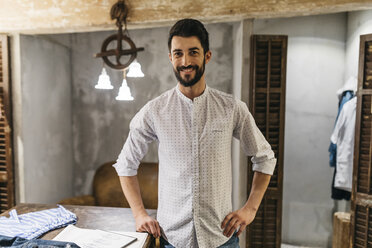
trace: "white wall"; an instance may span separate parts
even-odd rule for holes
[[[249,62],[250,54],[250,37],[253,31],[253,20],[244,20],[240,22],[234,23],[232,40],[233,38],[233,95],[237,98],[247,103],[248,99],[249,76],[250,70]],[[234,210],[241,208],[245,203],[247,199],[247,177],[248,163],[247,158],[240,147],[240,143],[237,139],[233,139],[232,148],[232,160],[233,172],[232,170],[233,180],[232,190],[233,206],[232,204]],[[240,240],[240,247],[245,247],[246,242],[246,233],[244,232],[239,236]]]
[[[345,72],[346,78],[353,76],[357,77],[358,75],[359,52],[360,40],[360,35],[367,34],[372,34],[372,10],[368,10],[366,11],[357,11],[348,13],[347,33],[346,52],[346,63]]]
[[[22,201],[36,203],[55,203],[61,199],[71,195],[73,190],[72,183],[73,173],[72,152],[71,105],[70,50],[65,46],[38,36],[29,36],[21,35],[20,40],[21,56],[21,66],[22,114],[21,118],[22,123],[18,138],[23,151],[23,168],[18,173],[23,174],[24,181],[16,186],[24,187],[18,189],[23,197]]]
[[[254,34],[279,34],[288,35],[287,74],[284,165],[283,215],[282,236],[283,242],[294,244],[325,247],[330,246],[332,226],[332,209],[335,205],[331,199],[331,183],[333,171],[328,164],[328,152],[329,140],[337,112],[337,98],[335,92],[343,85],[345,56],[346,14],[335,14],[318,16],[262,20],[255,20],[254,25]]]

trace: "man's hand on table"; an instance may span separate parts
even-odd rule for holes
[[[221,225],[221,228],[224,229],[223,233],[226,237],[230,237],[239,227],[239,232],[238,230],[237,235],[238,237],[245,229],[254,219],[257,211],[255,209],[247,208],[244,207],[240,209],[232,212],[226,216]]]
[[[137,217],[135,217],[136,225],[136,231],[141,232],[146,232],[153,235],[155,238],[159,238],[161,235],[160,227],[158,221],[153,218],[150,216],[146,214],[142,214]]]

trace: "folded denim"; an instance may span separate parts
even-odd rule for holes
[[[36,238],[49,231],[66,226],[69,224],[76,224],[77,218],[75,214],[67,210],[59,204],[58,208],[44,210],[18,215],[15,209],[9,212],[10,217],[0,217],[0,234],[9,237],[20,237],[26,239],[32,239]]]
[[[0,247],[24,248],[76,248],[80,248],[79,246],[74,243],[70,242],[65,242],[49,240],[34,239],[30,240],[18,237],[9,237],[1,235],[0,236]]]

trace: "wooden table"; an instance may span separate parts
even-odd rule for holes
[[[93,229],[98,229],[108,231],[120,231],[135,232],[135,221],[131,211],[129,208],[104,207],[86,206],[64,205],[62,206],[76,214],[78,218],[76,225],[77,227]],[[28,204],[22,203],[11,209],[15,209],[16,209],[18,215],[30,212],[48,209],[57,207],[57,205],[39,204]],[[40,238],[50,240],[52,239],[65,228],[61,228],[48,232]],[[149,234],[145,243],[144,247],[154,247],[155,239]],[[156,210],[147,210],[150,216],[156,217]],[[1,214],[1,216],[9,216],[9,211],[7,211]]]

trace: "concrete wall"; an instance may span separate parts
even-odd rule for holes
[[[357,77],[358,75],[359,52],[360,40],[360,35],[367,34],[372,34],[372,9],[367,11],[357,11],[348,13],[347,35],[346,48],[346,63],[345,72],[346,78],[353,76]]]
[[[254,21],[254,34],[283,34],[288,36],[287,79],[285,133],[284,166],[283,218],[282,233],[283,242],[302,245],[328,247],[331,241],[332,223],[332,211],[334,203],[331,199],[331,183],[333,171],[328,164],[328,152],[329,140],[337,112],[337,98],[335,92],[343,85],[345,56],[346,18],[346,14],[329,15],[281,19],[261,20]]]
[[[243,20],[240,22],[234,23],[233,30],[233,37],[232,35],[234,49],[233,50],[233,95],[244,102],[248,103],[248,94],[250,67],[249,59],[250,57],[250,38],[253,31],[253,20]],[[241,208],[245,203],[247,199],[247,169],[248,160],[244,153],[240,148],[240,143],[237,139],[233,139],[232,148],[233,183],[232,187],[233,209],[235,210]],[[246,234],[244,231],[240,236],[240,247],[245,247],[246,242]]]
[[[68,48],[63,45],[39,36],[25,36],[20,37],[21,77],[22,101],[22,124],[18,144],[22,145],[23,155],[23,168],[20,172],[24,181],[16,186],[21,186],[21,201],[39,203],[53,203],[72,194],[73,171],[72,148],[71,90],[70,53]]]
[[[130,35],[137,47],[144,47],[145,51],[138,53],[138,60],[146,77],[137,79],[129,78],[127,80],[135,100],[131,102],[115,101],[122,78],[122,72],[107,69],[115,89],[107,91],[94,89],[95,85],[102,68],[102,60],[93,58],[93,54],[99,52],[102,41],[114,32],[101,32],[73,34],[71,38],[73,95],[72,99],[73,117],[73,136],[75,176],[74,191],[76,195],[89,193],[91,189],[92,176],[97,167],[106,162],[116,160],[129,132],[129,123],[132,118],[143,105],[163,92],[175,86],[176,82],[168,56],[167,40],[169,27],[129,31]],[[223,91],[231,93],[232,89],[233,59],[232,24],[216,24],[206,25],[210,35],[210,46],[212,53],[212,60],[206,67],[206,80],[208,85]],[[157,161],[157,149],[154,143],[144,161]]]

